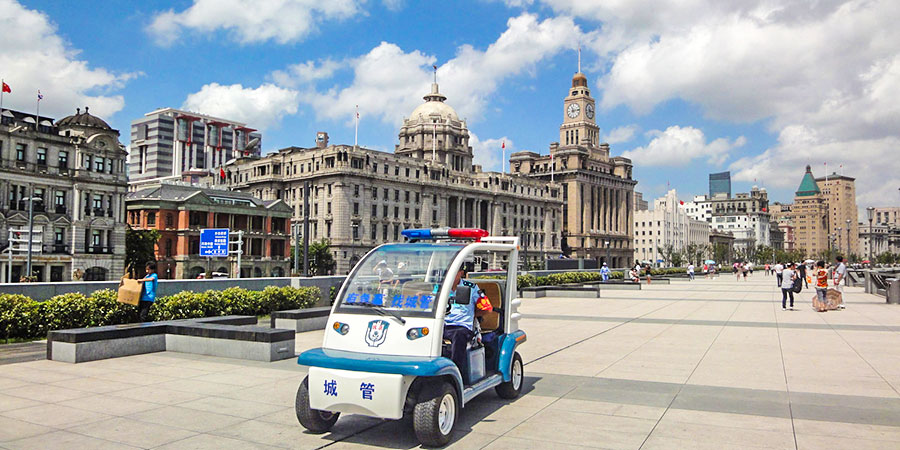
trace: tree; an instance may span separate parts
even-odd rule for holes
[[[146,230],[137,230],[133,229],[129,226],[126,230],[126,237],[125,241],[126,253],[125,263],[126,267],[130,266],[130,273],[134,276],[139,273],[143,275],[143,266],[148,262],[156,260],[156,249],[160,236],[159,231],[154,229]]]
[[[660,250],[660,254],[661,253],[666,264],[671,264],[672,262],[673,256],[675,253],[674,245],[670,243],[666,243]],[[653,261],[651,261],[652,265],[656,263],[654,255]]]
[[[684,257],[686,256],[683,252],[675,251],[674,251],[671,256],[671,260],[670,260],[673,267],[681,267],[681,266],[684,261]]]
[[[324,238],[319,241],[310,243],[309,248],[309,275],[314,276],[327,275],[332,273],[334,269],[335,263],[334,259],[330,250],[330,241]]]
[[[731,262],[728,259],[729,249],[727,244],[722,243],[718,243],[713,246],[712,256],[713,254],[713,260],[718,264],[726,264]]]
[[[757,249],[756,255],[757,263],[762,264],[770,263],[776,251],[772,247],[761,245],[759,245]]]

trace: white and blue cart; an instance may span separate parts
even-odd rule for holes
[[[387,419],[411,417],[417,438],[424,445],[441,446],[448,442],[459,411],[476,396],[492,388],[503,398],[515,398],[521,393],[523,382],[523,363],[515,349],[527,339],[518,326],[519,320],[516,279],[519,239],[515,237],[488,237],[484,230],[473,229],[404,230],[407,243],[381,245],[370,252],[354,267],[339,292],[331,312],[322,347],[304,352],[298,357],[298,364],[310,367],[298,390],[295,405],[297,419],[309,431],[320,433],[330,430],[341,414],[356,414]],[[494,309],[479,320],[480,331],[468,346],[468,368],[462,371],[452,360],[442,355],[446,343],[443,337],[445,313],[452,302],[465,303],[469,301],[469,288],[482,290]],[[456,272],[467,262],[486,255],[497,261],[505,260],[508,270],[506,280],[476,279],[459,288],[454,285]]]

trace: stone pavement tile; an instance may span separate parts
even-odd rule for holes
[[[211,372],[191,368],[181,367],[176,364],[171,365],[149,365],[139,373],[150,378],[161,376],[174,379],[181,378],[191,378],[209,375]]]
[[[638,405],[656,407],[667,407],[678,391],[679,384],[600,378],[596,378],[589,383],[585,383],[566,394],[564,398],[582,400],[599,401],[613,403]]]
[[[167,406],[135,413],[126,416],[130,419],[197,432],[206,432],[234,425],[243,421],[242,418],[227,414],[201,411],[175,406]]]
[[[0,415],[0,444],[5,445],[6,442],[29,437],[40,435],[54,431],[55,429],[48,427],[35,424],[20,420],[10,418]]]
[[[665,419],[678,422],[704,424],[716,426],[722,426],[789,433],[793,433],[792,422],[790,418],[773,417],[741,414],[722,413],[716,412],[688,410],[673,408],[669,408],[665,414]]]
[[[217,362],[227,358],[219,358],[211,357],[200,360],[186,360],[177,364],[178,368],[193,369],[213,373],[229,371],[238,367],[245,361],[237,360],[233,360],[234,364],[229,361],[229,363]],[[247,363],[252,363],[252,361],[247,361]]]
[[[41,425],[59,428],[67,428],[73,426],[102,420],[111,417],[107,414],[68,407],[56,404],[43,404],[41,405],[4,412],[4,416]]]
[[[530,439],[522,439],[503,436],[493,441],[483,448],[493,450],[542,450],[551,448],[555,450],[574,450],[594,448],[589,445],[591,443],[583,443],[583,445],[564,444],[557,442],[541,441]]]
[[[290,407],[288,408],[283,408],[275,412],[261,416],[255,419],[261,421],[275,423],[287,426],[294,426],[299,424],[294,407]]]
[[[712,442],[703,436],[697,436],[693,439],[688,439],[674,438],[670,436],[660,436],[653,432],[641,448],[641,450],[732,450],[755,449],[763,449],[768,447],[760,447],[743,444],[734,444],[726,442]]]
[[[560,411],[570,411],[617,416],[654,420],[658,420],[667,409],[664,407],[658,407],[613,403],[588,400],[580,400],[568,398],[562,398],[547,407],[548,409]]]
[[[827,436],[835,436],[845,438],[855,438],[887,441],[892,442],[891,446],[896,446],[900,441],[900,423],[891,426],[887,426],[867,424],[860,424],[842,423],[814,420],[794,419],[794,426],[796,433],[811,434]]]
[[[541,409],[506,405],[496,403],[484,402],[475,404],[474,402],[466,405],[464,409],[458,415],[456,430],[469,430],[475,432],[499,436],[511,430],[538,413]]]
[[[89,392],[61,387],[41,384],[34,384],[26,386],[3,390],[0,394],[2,394],[39,401],[45,403],[50,403],[79,398],[91,395]]]
[[[173,405],[204,397],[200,394],[170,389],[156,385],[151,385],[115,392],[108,395],[115,397],[125,399],[130,399],[155,403],[163,405]]]
[[[251,419],[278,411],[282,407],[264,403],[242,400],[238,400],[220,397],[210,396],[182,403],[177,406],[187,408],[198,410],[227,414],[247,419]]]
[[[155,448],[155,450],[178,450],[182,449],[201,450],[264,450],[282,448],[252,442],[207,434],[199,434],[185,439],[160,446]]]
[[[785,432],[771,431],[693,423],[681,422],[668,419],[664,416],[652,433],[654,436],[687,440],[696,440],[699,436],[704,441],[714,444],[745,446],[754,446],[774,448],[794,448],[794,442],[793,433],[789,431]]]
[[[801,450],[814,449],[820,449],[824,450],[837,449],[872,450],[883,450],[892,448],[896,448],[896,444],[891,442],[858,438],[854,438],[796,433],[797,449]]]
[[[141,386],[137,384],[106,380],[88,377],[79,378],[49,383],[49,385],[63,388],[72,389],[101,394],[114,392],[129,389],[134,389]]]
[[[410,421],[405,420],[401,421],[386,421],[377,426],[366,429],[360,433],[343,438],[327,448],[331,449],[396,448],[420,448],[419,443],[416,437]],[[479,449],[497,438],[497,435],[480,433],[465,429],[455,428],[451,435],[451,442],[444,448],[461,449]]]
[[[70,428],[68,431],[137,447],[148,448],[154,447],[189,437],[197,433],[178,428],[150,423],[122,417],[113,418]]]
[[[41,402],[19,397],[0,394],[0,413],[7,411],[39,405],[41,404]]]
[[[83,410],[96,412],[118,416],[122,416],[152,409],[160,408],[162,404],[115,396],[106,394],[99,394],[61,402],[57,404]]]
[[[163,389],[168,389],[199,394],[203,396],[216,395],[235,390],[235,386],[226,384],[203,381],[196,379],[177,379],[163,382],[153,385]]]
[[[506,434],[505,436],[580,445],[586,442],[590,442],[594,445],[606,448],[637,448],[651,431],[656,421],[643,419],[572,412],[561,414],[556,410],[545,409],[521,424]]]
[[[241,387],[249,387],[261,385],[273,381],[273,378],[266,378],[249,375],[245,373],[235,373],[235,371],[227,371],[229,372],[209,373],[194,377],[193,379],[201,381],[207,381]]]
[[[0,376],[7,378],[11,378],[30,383],[48,383],[70,379],[79,377],[76,375],[58,372],[54,371],[38,369],[29,367],[31,363],[20,363],[0,366]]]
[[[26,385],[29,384],[27,381],[22,380],[13,378],[9,378],[0,376],[0,390],[8,389]]]
[[[292,364],[288,370],[283,369],[248,367],[240,367],[228,372],[231,375],[242,377],[256,378],[281,379],[288,378],[302,380],[307,371],[296,364],[296,360],[292,360]]]
[[[253,420],[244,421],[235,425],[210,432],[210,434],[275,446],[303,449],[316,448],[346,437],[384,421],[355,415],[350,417],[341,417],[330,432],[320,435],[308,433],[299,423],[290,426],[276,423]]]
[[[144,386],[168,381],[176,379],[174,377],[170,377],[158,375],[144,375],[143,368],[123,370],[111,369],[92,375],[92,378],[117,382],[121,382],[133,384],[144,385]]]
[[[286,379],[281,379],[273,381],[270,379],[267,383],[262,385],[246,388],[233,387],[233,390],[219,394],[217,396],[234,399],[251,401],[284,407],[293,406],[296,393],[302,380]]]
[[[3,446],[11,450],[22,449],[81,449],[116,450],[137,449],[138,447],[131,446],[79,434],[63,430],[58,431],[22,439],[2,444]]]

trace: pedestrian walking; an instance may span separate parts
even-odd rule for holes
[[[779,262],[777,262],[774,267],[773,269],[775,273],[776,277],[776,284],[780,287],[782,283],[783,279],[783,274],[784,266]]]
[[[783,281],[781,285],[782,295],[782,309],[787,310],[787,305],[786,303],[789,296],[790,298],[790,308],[793,309],[794,301],[793,283],[797,276],[792,264],[789,262],[782,272],[782,277]]]
[[[687,268],[687,273],[690,280],[693,281],[694,279],[694,270],[695,268],[693,264],[691,263],[690,262]]]
[[[799,276],[804,284],[805,288],[809,288],[807,277],[807,268],[805,263],[800,263],[799,266]]]
[[[837,266],[834,270],[833,277],[835,289],[841,294],[841,303],[839,306],[840,309],[845,309],[845,303],[843,297],[844,290],[843,285],[847,283],[845,279],[846,277],[847,269],[842,256],[837,256],[836,258]]]
[[[735,274],[737,282],[738,281],[740,281],[741,272],[741,268],[742,264],[739,262],[735,262],[733,265],[733,273]]]
[[[742,264],[741,271],[743,279],[746,283],[748,275],[750,271],[750,263],[746,263],[748,264]]]
[[[825,267],[825,261],[821,260],[816,263],[816,268],[814,272],[816,283],[816,297],[819,303],[818,307],[814,305],[817,311],[822,312],[826,311],[827,305],[828,273]]]
[[[156,272],[157,268],[155,262],[148,262],[145,266],[146,277],[138,281],[145,283],[144,284],[138,306],[139,320],[141,322],[147,322],[150,308],[155,301],[158,283],[158,276]]]
[[[765,275],[768,276],[771,274],[771,267],[767,262],[764,267]]]

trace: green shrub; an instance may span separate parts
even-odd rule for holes
[[[118,302],[116,292],[109,289],[94,292],[89,298],[79,293],[69,293],[56,296],[44,302],[37,302],[23,295],[0,294],[0,337],[5,339],[16,338],[32,338],[45,336],[48,331],[55,330],[110,325],[137,322],[138,314],[136,307]],[[211,290],[201,293],[183,291],[174,295],[158,298],[150,310],[151,320],[168,320],[228,315],[264,315],[279,310],[305,308],[317,304],[321,290],[315,287],[269,287],[262,291],[250,291],[235,287],[219,291]]]

